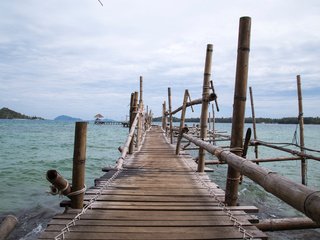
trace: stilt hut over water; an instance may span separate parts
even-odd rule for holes
[[[102,118],[104,118],[104,116],[100,114],[98,114],[94,116],[95,120],[95,124],[99,124],[103,123]]]

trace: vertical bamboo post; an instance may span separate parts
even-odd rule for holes
[[[171,111],[172,113],[172,100],[171,93],[171,89],[169,86],[168,91],[168,96],[169,112],[169,122],[170,126],[169,127],[170,141],[171,145],[173,142],[173,138],[172,123],[172,116]]]
[[[184,126],[185,122],[186,108],[186,106],[189,94],[187,89],[186,88],[184,95],[182,109],[181,113],[181,117],[179,131],[179,135],[177,140],[176,149],[176,155],[178,155],[180,151],[180,147],[182,136]]]
[[[301,80],[300,75],[297,75],[297,87],[298,99],[299,117],[299,121],[300,139],[300,151],[304,153],[305,152],[304,147],[304,127],[303,110],[301,84]],[[307,163],[305,158],[303,156],[301,159],[301,172],[302,184],[307,185],[307,178],[306,180],[307,174]]]
[[[204,140],[207,136],[207,129],[208,113],[208,109],[210,90],[210,83],[211,71],[212,59],[213,45],[208,43],[207,48],[205,64],[204,75],[203,85],[202,100],[201,119],[200,120],[200,138]],[[204,172],[205,162],[205,151],[201,146],[199,149],[199,158],[197,171],[200,172]]]
[[[214,104],[211,104],[212,108],[212,116],[213,114],[212,119],[212,140],[213,140],[212,144],[214,145],[216,144],[215,141],[215,115]]]
[[[249,89],[250,97],[251,106],[252,116],[252,120],[254,136],[254,140],[257,140],[256,122],[255,113],[253,97],[252,88],[250,85]],[[255,158],[258,159],[258,145],[256,145],[254,146]]]
[[[140,144],[142,136],[142,117],[139,112],[138,114],[139,114],[137,127],[137,131],[136,146],[138,148]],[[140,89],[139,100],[139,104],[138,109],[142,111],[143,111],[143,79],[141,75],[140,78]]]
[[[134,105],[134,100],[135,94],[133,93],[131,93],[130,106],[129,122],[129,132],[130,132],[132,124],[134,120],[134,109],[133,111]],[[131,154],[133,153],[133,141],[131,141],[129,147],[128,153]]]
[[[162,129],[165,130],[165,103],[162,103]]]
[[[247,90],[248,68],[249,61],[250,41],[251,19],[250,17],[241,17],[240,20],[239,30],[238,47],[238,51],[236,73],[234,100],[233,109],[232,128],[230,148],[234,150],[230,150],[241,157],[243,152],[236,149],[242,149],[243,145],[243,133],[245,114],[245,107]],[[240,177],[240,173],[230,166],[228,166],[228,170],[227,177],[225,199],[226,204],[230,206],[234,206],[237,204],[238,192],[238,188]]]
[[[85,184],[85,172],[86,150],[87,127],[87,122],[76,122],[75,129],[74,149],[73,162],[72,186],[72,192],[74,192],[79,191],[83,189]],[[76,209],[82,209],[83,205],[84,193],[80,193],[71,197],[71,208]]]
[[[138,92],[134,92],[133,96],[133,100],[132,117],[132,122],[135,118],[138,110]],[[129,153],[132,154],[134,149],[134,138],[132,138],[129,148]],[[131,126],[129,131],[131,131]]]

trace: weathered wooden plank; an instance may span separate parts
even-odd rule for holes
[[[139,239],[169,240],[180,239],[243,239],[243,234],[234,227],[218,227],[214,228],[210,227],[189,227],[169,228],[167,227],[163,228],[159,227],[155,228],[151,227],[150,228],[146,227],[124,227],[120,229],[119,227],[115,227],[113,231],[104,227],[94,227],[96,228],[89,227],[85,228],[76,226],[72,228],[72,232],[66,233],[66,239],[128,239],[132,240]],[[266,235],[261,232],[262,231],[257,231],[255,227],[247,227],[249,233],[255,236],[255,238],[266,238]],[[57,232],[53,232],[47,231],[41,235],[40,239],[51,239],[56,236]]]

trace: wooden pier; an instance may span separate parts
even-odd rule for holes
[[[250,46],[250,33],[251,19],[247,17],[240,18],[236,78],[233,113],[232,132],[230,137],[216,131],[214,126],[208,129],[208,111],[209,103],[214,101],[218,112],[217,98],[212,81],[210,86],[212,44],[207,44],[202,98],[192,100],[188,89],[185,90],[182,106],[172,111],[171,91],[168,87],[168,108],[163,104],[162,126],[151,126],[153,113],[144,107],[142,81],[140,76],[140,94],[136,92],[132,93],[130,103],[129,135],[124,145],[117,149],[122,153],[115,166],[111,168],[105,168],[106,174],[95,180],[95,186],[85,191],[84,182],[84,173],[86,141],[86,131],[76,131],[79,126],[86,130],[86,123],[77,123],[76,128],[73,164],[73,181],[72,186],[55,170],[48,170],[47,179],[53,184],[50,188],[52,194],[61,194],[69,197],[72,202],[61,204],[67,208],[65,212],[54,217],[39,239],[188,239],[267,239],[267,235],[258,229],[269,230],[311,228],[320,226],[320,192],[297,183],[273,171],[262,167],[246,158],[251,132],[249,128],[243,140],[249,50]],[[238,186],[242,176],[246,176],[272,194],[306,215],[306,218],[282,219],[266,219],[259,223],[256,217],[249,215],[259,210],[254,206],[238,206]],[[319,161],[320,158],[306,153],[303,143],[298,151],[272,145],[257,139],[255,126],[254,128],[254,141],[250,141],[255,146],[255,162],[287,160],[305,159],[313,159]],[[228,164],[228,173],[226,179],[226,193],[210,180],[205,171],[205,152],[215,155],[217,160],[210,160],[215,164]],[[200,128],[189,128],[184,125],[187,107],[202,104],[200,123]],[[294,157],[258,159],[258,144],[291,153]],[[180,128],[173,127],[172,120],[173,115],[181,110]],[[188,154],[180,149],[198,149],[197,162]],[[230,146],[216,146],[216,142],[230,140]],[[305,182],[306,165],[302,164],[302,182]],[[299,127],[303,128],[302,120]],[[182,146],[183,141],[188,144]],[[214,107],[212,111],[214,117]]]
[[[215,183],[211,182],[206,174],[195,172],[196,165],[190,156],[185,154],[176,155],[174,146],[169,144],[165,138],[162,129],[154,126],[147,134],[140,150],[125,161],[123,169],[110,171],[96,181],[96,186],[87,190],[85,197],[87,204],[92,198],[97,198],[86,211],[75,220],[75,216],[82,210],[69,209],[64,213],[54,217],[39,239],[79,239],[244,239],[266,239],[266,235],[251,224],[257,220],[246,212],[256,212],[258,208],[242,206],[226,207],[222,204],[224,193]],[[73,223],[61,235],[61,230],[73,220]]]

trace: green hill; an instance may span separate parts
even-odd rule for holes
[[[37,117],[35,116],[31,117],[14,111],[8,108],[4,108],[0,109],[0,119],[27,119],[34,120],[38,119],[39,120],[43,120],[43,118]]]

